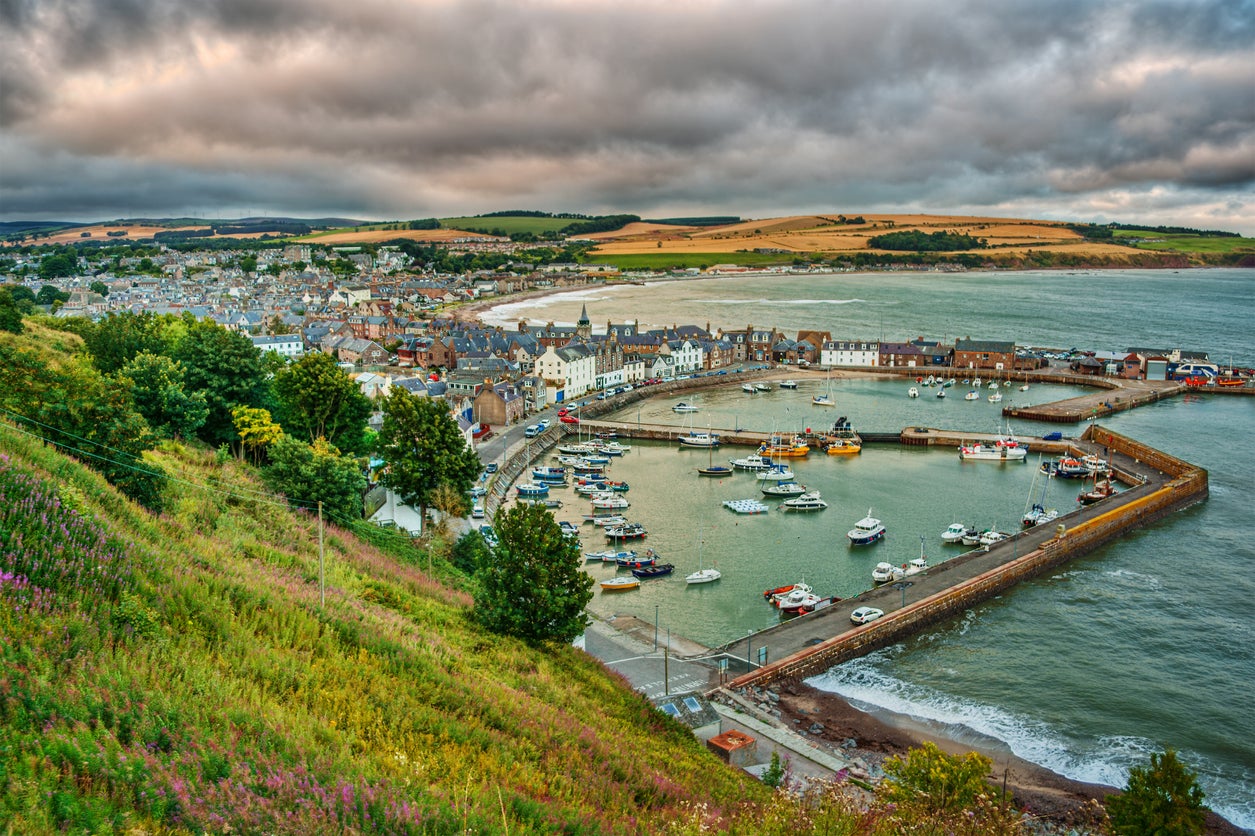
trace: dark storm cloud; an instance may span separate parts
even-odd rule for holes
[[[588,2],[310,2],[259,0],[204,2],[0,2],[0,112],[7,156],[58,153],[65,163],[15,181],[0,175],[0,214],[66,214],[62,201],[77,190],[125,205],[149,193],[165,205],[254,205],[291,213],[353,212],[389,218],[526,206],[584,211],[665,209],[751,213],[904,207],[1090,217],[1119,208],[1169,209],[1188,220],[1219,211],[1231,226],[1250,216],[1255,167],[1255,2],[834,3],[817,0],[602,3]]]

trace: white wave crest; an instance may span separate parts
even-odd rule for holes
[[[842,305],[864,303],[866,301],[858,298],[850,299],[795,299],[787,300],[760,298],[754,299],[710,299],[704,304],[713,305],[753,305],[763,307],[810,306],[823,305]]]

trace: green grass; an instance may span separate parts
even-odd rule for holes
[[[604,254],[590,253],[585,260],[590,263],[614,265],[622,270],[659,270],[709,267],[718,264],[734,264],[746,266],[792,265],[794,257],[802,257],[806,254],[771,254],[738,252],[730,253],[661,253],[622,254]]]
[[[1185,234],[1169,234],[1146,230],[1114,230],[1114,238],[1117,243],[1125,243],[1140,249],[1166,252],[1224,254],[1255,253],[1255,239],[1240,237],[1216,237]],[[1148,239],[1135,242],[1128,239]]]
[[[579,219],[521,216],[466,217],[441,218],[440,223],[444,228],[485,233],[489,233],[498,230],[507,235],[519,233],[532,233],[538,235],[555,232],[574,223],[579,223]]]

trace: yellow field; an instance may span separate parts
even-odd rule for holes
[[[431,230],[374,230],[338,232],[326,235],[315,234],[301,237],[301,243],[342,245],[349,244],[376,243],[399,239],[430,242],[445,242],[460,238],[485,238],[492,237],[480,233],[449,229],[435,229]]]
[[[90,233],[90,240],[102,240],[113,242],[125,242],[129,240],[151,237],[157,232],[172,231],[174,227],[120,224],[97,224],[89,226],[81,227],[60,231],[46,238],[30,239],[23,243],[48,244],[60,244],[80,242],[88,239],[80,234],[86,231]],[[125,237],[109,238],[107,232],[116,231],[126,229],[128,233]]]

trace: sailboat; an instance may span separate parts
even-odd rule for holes
[[[826,384],[825,393],[812,396],[812,405],[819,406],[835,406],[835,402],[831,395],[831,391],[830,370],[826,379]]]
[[[1039,469],[1034,475],[1033,482],[1030,488],[1027,504],[1031,503],[1031,507],[1027,507],[1022,519],[1023,528],[1030,528],[1050,522],[1058,517],[1058,511],[1054,509],[1047,509],[1045,505],[1049,482],[1052,477],[1051,473],[1042,473],[1040,466],[1041,457],[1039,455]],[[1033,496],[1039,475],[1044,477],[1040,500],[1033,503]]]
[[[704,568],[702,562],[702,536],[700,528],[699,531],[699,570],[686,576],[686,584],[698,584],[707,583],[719,580],[721,577],[721,572],[713,567],[709,568]]]
[[[713,453],[714,445],[708,445],[708,465],[704,468],[698,468],[698,473],[700,476],[713,477],[721,477],[729,475],[733,473],[733,468],[723,465],[713,465]]]

